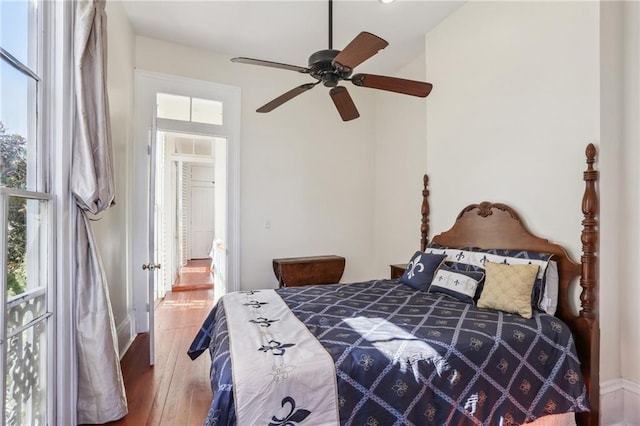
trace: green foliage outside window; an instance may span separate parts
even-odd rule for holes
[[[9,203],[7,226],[7,273],[8,297],[24,292],[26,285],[25,255],[26,251],[26,203],[23,199],[11,197]],[[0,186],[22,189],[26,188],[27,165],[26,150],[26,139],[19,135],[7,134],[4,124],[0,121]]]

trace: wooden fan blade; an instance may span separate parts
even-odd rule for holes
[[[256,111],[260,113],[264,113],[269,112],[295,97],[313,88],[318,83],[308,83],[297,87],[285,93],[269,102],[258,109]]]
[[[301,73],[308,73],[309,69],[303,67],[275,62],[268,61],[256,59],[241,57],[231,58],[231,62],[238,63],[242,63],[247,64],[264,66],[281,69],[300,72]]]
[[[420,97],[424,97],[428,96],[432,89],[432,84],[423,82],[392,77],[368,74],[356,74],[351,79],[352,83],[358,86],[372,88],[410,95]]]
[[[346,88],[342,86],[338,86],[330,89],[330,95],[343,121],[349,121],[355,119],[359,117],[359,113],[353,101]]]
[[[357,66],[377,53],[381,50],[388,46],[388,42],[379,37],[367,32],[362,32],[357,36],[333,59],[332,64],[337,67],[348,68],[352,70]]]

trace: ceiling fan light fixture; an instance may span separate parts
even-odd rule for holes
[[[396,0],[379,0],[380,2],[384,4],[388,4],[393,2]]]

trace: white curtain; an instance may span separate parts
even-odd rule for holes
[[[78,371],[78,394],[77,405],[78,423],[100,424],[119,419],[127,414],[127,403],[119,359],[117,340],[107,281],[87,214],[96,215],[104,211],[114,202],[115,190],[108,100],[106,86],[107,50],[105,0],[76,0],[74,40],[74,64],[75,92],[77,113],[74,132],[71,186],[78,207],[76,233],[76,312]]]

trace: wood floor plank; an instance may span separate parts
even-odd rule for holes
[[[203,424],[212,400],[209,378],[210,358],[206,353],[193,362],[188,356],[187,350],[205,318],[214,304],[213,289],[197,289],[188,291],[169,292],[155,310],[155,343],[156,355],[155,366],[149,366],[149,333],[139,334],[121,361],[128,403],[129,413],[122,419],[107,424],[115,426],[160,426],[165,425],[198,426]],[[189,279],[197,287],[197,278],[192,275]],[[203,280],[208,279],[209,272],[203,272]]]

